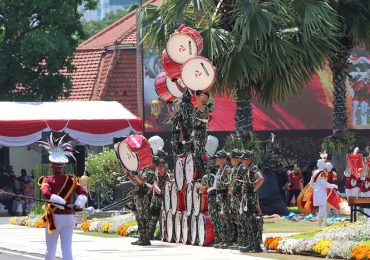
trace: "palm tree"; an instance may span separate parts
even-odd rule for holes
[[[364,45],[368,47],[370,46],[370,1],[366,0],[344,0],[340,1],[334,0],[330,0],[329,5],[336,11],[338,20],[337,24],[339,25],[336,39],[340,44],[340,48],[332,56],[330,63],[330,66],[333,74],[334,96],[333,125],[333,136],[336,138],[343,138],[347,127],[346,100],[346,91],[345,82],[348,76],[348,66],[347,61],[350,55],[352,48],[356,45]]]
[[[188,0],[164,0],[159,7],[151,5],[144,6],[141,10],[139,18],[142,37],[145,47],[159,51],[163,50],[170,34],[182,23],[197,29],[201,33],[204,40],[204,47],[202,55],[207,57],[214,63],[218,71],[217,83],[212,90],[221,93],[226,92],[234,97],[237,107],[235,118],[236,131],[247,142],[252,131],[252,109],[250,101],[252,93],[266,103],[285,101],[299,92],[310,78],[313,71],[321,66],[324,58],[336,48],[335,36],[336,24],[336,16],[334,10],[323,1],[309,1],[295,0],[270,0],[266,1],[256,0],[204,0],[200,1]]]

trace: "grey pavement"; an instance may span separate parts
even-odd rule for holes
[[[152,245],[147,247],[134,246],[130,244],[136,238],[124,237],[113,237],[106,238],[83,235],[80,231],[76,231],[73,236],[73,254],[75,260],[82,259],[96,260],[109,259],[123,259],[127,260],[134,259],[148,259],[155,260],[159,259],[163,260],[176,258],[176,260],[182,259],[203,260],[237,260],[242,259],[246,260],[253,259],[267,259],[243,255],[237,251],[216,249],[211,247],[203,247],[171,243],[167,243],[159,241],[152,241]],[[7,224],[0,224],[0,248],[30,254],[43,255],[46,247],[44,235],[45,230],[42,228],[33,228]],[[61,257],[60,242],[57,251],[57,257]],[[21,259],[28,259],[26,258],[18,258]]]

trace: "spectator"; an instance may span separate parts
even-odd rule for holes
[[[297,200],[300,193],[303,189],[303,176],[301,172],[299,167],[296,165],[294,165],[294,167],[292,171],[288,171],[289,186],[288,190],[289,196],[288,195],[287,205],[290,205],[291,203],[292,198],[295,197],[295,204],[293,205],[296,205]]]
[[[35,186],[34,182],[30,179],[25,182],[24,191],[24,195],[28,197],[34,198],[35,194]],[[33,206],[34,202],[32,199],[28,199],[24,201],[24,212],[26,215],[29,214]]]
[[[287,172],[283,170],[283,167],[281,163],[278,164],[276,161],[272,161],[271,163],[271,167],[275,175],[277,181],[281,196],[284,202],[286,203],[287,199],[288,181],[288,177]]]
[[[316,168],[316,164],[315,162],[311,162],[310,164],[305,166],[302,170],[301,172],[302,172],[304,183],[304,187],[306,187],[307,183],[308,185],[311,179],[312,173],[315,169]]]

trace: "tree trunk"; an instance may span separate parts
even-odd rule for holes
[[[250,134],[253,130],[252,125],[252,116],[251,93],[251,88],[248,84],[243,86],[237,86],[235,94],[236,109],[235,118],[235,129],[237,134],[241,136],[244,142],[247,142],[250,138]]]
[[[337,55],[332,60],[330,65],[333,74],[333,78],[334,94],[333,92],[334,99],[332,119],[333,125],[333,137],[342,137],[344,133],[347,128],[347,122],[346,99],[346,89],[345,82],[347,78],[348,74],[348,68],[347,61],[350,55],[350,50],[352,50],[348,47],[337,53]]]

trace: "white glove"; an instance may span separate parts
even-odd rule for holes
[[[332,184],[332,189],[338,189],[338,186],[334,184]]]
[[[80,194],[82,195],[78,195],[76,200],[74,204],[76,206],[80,208],[84,208],[85,205],[87,201],[87,196]]]
[[[49,200],[52,203],[56,203],[65,205],[66,203],[66,201],[61,197],[55,194],[52,194]],[[53,204],[60,209],[65,209],[65,207],[60,205],[57,205]]]

